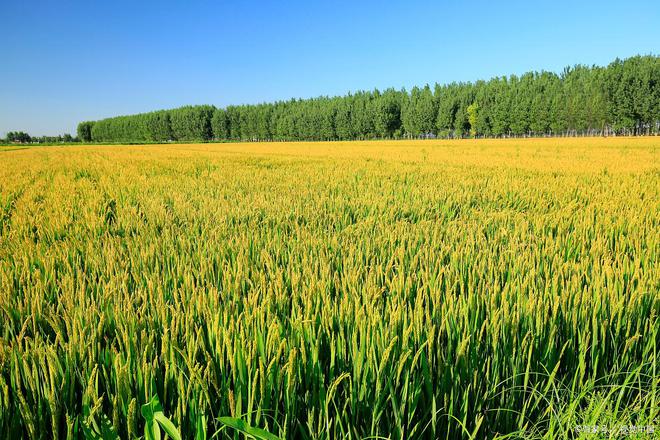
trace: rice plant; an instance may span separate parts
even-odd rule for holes
[[[237,438],[251,432],[286,439],[376,439],[587,438],[596,426],[602,436],[616,438],[617,429],[658,429],[660,313],[660,170],[658,138],[237,144],[35,148],[0,152],[0,438],[83,438],[82,423],[94,418],[123,439],[143,437],[158,412],[166,415],[183,439]]]

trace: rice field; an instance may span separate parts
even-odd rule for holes
[[[369,439],[594,438],[620,438],[623,429],[636,430],[631,438],[649,438],[660,431],[660,320],[660,137],[431,141],[403,141],[47,147],[0,151],[0,438],[84,438],[83,424],[111,424],[122,439],[141,437],[145,426],[139,409],[155,395],[184,439],[243,438],[216,418],[233,417],[285,439]]]

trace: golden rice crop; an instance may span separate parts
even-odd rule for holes
[[[203,438],[202,424],[210,435],[219,429],[218,416],[234,416],[286,439],[431,438],[491,438],[513,432],[532,439],[578,436],[580,426],[658,425],[660,274],[660,138],[583,139],[228,144],[53,147],[0,151],[0,438],[79,438],[84,406],[108,417],[122,438],[135,438],[142,430],[138,407],[156,395],[185,438]]]

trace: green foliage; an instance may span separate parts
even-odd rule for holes
[[[213,114],[211,122],[211,126],[214,139],[219,140],[223,140],[230,139],[229,124],[228,115],[226,110],[222,109],[216,109]]]
[[[170,118],[170,111],[158,111],[156,112],[148,113],[143,115],[143,122],[145,133],[145,138],[150,142],[165,142],[174,139]]]
[[[209,141],[213,136],[211,120],[215,109],[213,106],[188,106],[169,111],[169,117],[171,124],[171,131],[173,139],[181,141]]]
[[[375,97],[371,102],[373,107],[372,113],[374,128],[374,133],[377,138],[392,138],[401,126],[401,104],[400,100],[401,94],[393,89],[388,89],[381,96],[376,90]]]
[[[478,103],[474,103],[470,104],[467,108],[468,119],[470,126],[470,135],[474,138],[477,134],[478,111],[479,107]]]
[[[174,424],[164,415],[162,407],[157,396],[153,396],[152,399],[141,407],[141,413],[144,420],[144,434],[142,438],[145,440],[161,440],[161,428],[168,438],[172,440],[183,440]],[[80,425],[83,436],[87,440],[120,440],[120,436],[110,420],[106,415],[101,412],[100,399],[94,409],[90,409],[89,405],[84,405],[83,410],[83,417]],[[70,434],[77,432],[78,423],[74,423]],[[199,440],[206,440],[205,429],[202,432],[203,437],[199,437]],[[99,413],[97,422],[95,413]]]
[[[78,124],[77,131],[77,135],[81,142],[92,142],[92,128],[94,125],[94,121],[85,121]]]
[[[144,440],[161,440],[160,430],[162,428],[171,440],[181,440],[181,436],[173,423],[164,415],[162,407],[157,396],[153,396],[152,399],[141,407],[141,413],[145,421],[144,436]]]
[[[109,418],[103,414],[99,414],[99,421],[97,421],[95,416],[89,406],[86,404],[83,408],[83,417],[80,424],[81,430],[86,440],[119,440],[119,437]]]
[[[31,136],[24,132],[20,131],[18,132],[8,132],[6,136],[6,141],[9,143],[27,143],[31,142]]]
[[[31,136],[27,133],[23,132],[8,132],[6,139],[0,141],[0,143],[19,144],[58,144],[79,142],[79,139],[74,137],[69,134],[65,134],[56,136]]]
[[[231,140],[254,141],[279,140],[343,140],[389,138],[398,136],[423,137],[500,136],[628,134],[650,134],[660,132],[660,57],[638,56],[623,61],[617,60],[605,68],[580,66],[565,69],[561,75],[547,72],[531,72],[521,76],[499,77],[473,83],[453,83],[441,86],[414,88],[409,92],[392,90],[354,93],[343,97],[326,97],[253,105],[230,106],[225,109],[216,109],[211,106],[197,106],[81,123],[78,128],[79,139],[106,142],[145,142]]]
[[[437,105],[430,87],[427,85],[422,89],[415,87],[413,88],[408,99],[404,99],[404,104],[402,111],[401,118],[405,132],[413,137],[426,136],[436,132],[434,125],[437,118]]]
[[[250,438],[257,440],[280,440],[278,437],[262,429],[256,428],[250,426],[242,420],[238,418],[226,417],[219,417],[218,419],[222,424],[227,426],[247,435]]]
[[[206,141],[212,139],[212,128],[211,121],[215,108],[211,106],[192,106],[171,110],[165,110],[129,116],[122,116],[100,120],[93,123],[80,123],[79,132],[86,135],[86,130],[91,131],[91,141],[98,142],[129,143],[148,142],[185,141]]]

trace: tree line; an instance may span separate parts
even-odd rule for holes
[[[606,135],[633,135],[656,134],[660,133],[660,57],[649,55],[616,60],[605,67],[579,65],[565,69],[559,74],[548,72],[529,72],[520,76],[496,77],[487,81],[459,82],[443,85],[415,87],[410,90],[363,91],[335,97],[322,97],[218,108],[207,104],[79,123],[78,136],[82,142],[153,142],[231,140],[252,141],[295,140],[347,140],[389,138],[547,136]]]
[[[68,134],[53,136],[32,136],[25,132],[21,131],[12,131],[7,133],[5,139],[0,139],[0,143],[5,143],[9,144],[18,143],[22,144],[33,143],[46,143],[50,144],[55,143],[70,143],[79,142],[79,139]]]

